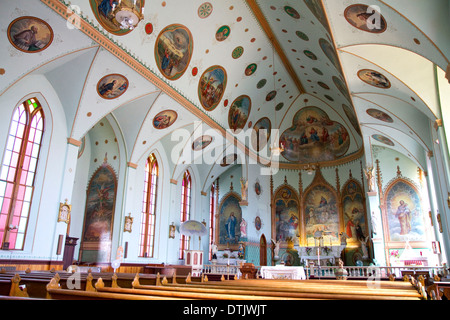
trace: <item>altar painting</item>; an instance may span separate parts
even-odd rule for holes
[[[347,242],[360,244],[360,241],[364,241],[368,235],[366,212],[362,189],[359,183],[355,180],[351,180],[343,187],[342,202],[343,211],[344,231],[347,237]]]
[[[386,193],[385,201],[386,213],[385,218],[387,221],[389,240],[392,241],[425,241],[425,229],[420,197],[415,187],[404,179],[398,179],[397,181],[393,182]]]
[[[330,120],[327,114],[319,108],[313,107],[308,107],[299,111],[294,117],[292,127],[283,132],[280,138],[280,145],[285,151],[281,153],[287,160],[296,162],[309,163],[321,161],[330,161],[342,156],[346,153],[350,145],[350,140],[348,132],[343,125],[338,122]]]
[[[289,187],[284,187],[278,191],[275,197],[275,213],[274,217],[275,229],[275,237],[277,241],[280,240],[283,242],[287,242],[287,238],[292,238],[293,241],[299,234],[299,220],[300,215],[299,204],[294,193]]]
[[[87,192],[87,196],[81,249],[82,249],[81,261],[88,262],[110,262],[110,255],[112,235],[112,230],[117,184],[117,180],[113,169],[108,164],[104,163],[93,175],[89,184]]]
[[[218,224],[219,222],[218,231],[219,229],[218,236],[219,238],[217,242],[219,249],[231,248],[229,249],[237,249],[241,237],[240,226],[242,219],[242,210],[239,203],[240,199],[237,194],[232,193],[224,198],[219,207],[219,215]]]
[[[323,231],[323,243],[326,245],[337,244],[339,241],[339,213],[336,196],[329,188],[323,185],[315,185],[305,196],[304,208],[305,210],[305,228],[306,242],[308,246],[315,246],[314,237],[314,233],[318,231]]]

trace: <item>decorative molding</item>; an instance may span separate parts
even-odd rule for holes
[[[174,179],[170,179],[170,183],[176,185],[177,185],[178,181]]]
[[[139,166],[138,165],[134,163],[130,162],[128,162],[127,165],[129,167],[135,169]]]
[[[80,147],[82,143],[82,142],[73,138],[67,138],[67,143],[77,147]]]

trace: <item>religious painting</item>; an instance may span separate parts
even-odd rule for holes
[[[269,92],[266,97],[266,101],[268,102],[273,100],[276,96],[277,95],[277,91],[273,90],[274,91]]]
[[[366,214],[365,201],[362,188],[359,182],[351,178],[345,185],[342,190],[342,204],[343,212],[344,230],[347,240],[347,242],[360,244],[361,241],[366,244],[366,238],[368,235],[368,230]]]
[[[177,117],[178,116],[176,112],[172,110],[164,110],[156,115],[153,120],[153,126],[157,129],[164,129],[169,127],[176,121]]]
[[[109,32],[119,36],[128,34],[132,29],[125,28],[117,21],[115,13],[120,7],[129,8],[135,8],[136,12],[142,15],[142,11],[144,4],[144,0],[122,0],[120,1],[116,0],[89,0],[91,8],[97,20],[103,28],[104,28]],[[120,11],[122,14],[126,14],[130,15],[131,11],[125,9]],[[139,19],[141,17],[133,15],[133,17],[130,16],[129,18]]]
[[[287,242],[288,239],[294,240],[299,234],[300,212],[300,208],[296,192],[288,186],[284,185],[275,194],[274,198],[275,208],[273,216],[273,223],[275,235],[274,236],[274,240],[283,242]]]
[[[249,76],[255,73],[257,68],[257,65],[254,63],[251,64],[246,67],[246,68],[244,72],[246,76]]]
[[[261,150],[266,146],[268,141],[269,141],[271,134],[271,122],[269,118],[265,117],[261,119],[254,125],[251,135],[251,140],[252,146],[256,151],[260,151]]]
[[[193,51],[193,38],[189,30],[185,26],[178,24],[173,24],[164,28],[160,33],[156,40],[155,47],[155,57],[158,68],[163,75],[168,79],[173,81],[179,79],[185,72],[191,59]]]
[[[305,228],[305,239],[308,246],[315,246],[314,235],[317,231],[322,232],[323,238],[323,243],[326,245],[336,244],[340,242],[339,233],[339,213],[336,195],[328,186],[321,184],[317,184],[311,187],[305,194],[304,200]]]
[[[204,136],[199,137],[193,141],[192,148],[195,151],[199,151],[204,149],[205,148],[210,145],[213,140],[213,137],[208,135],[204,135]]]
[[[255,224],[255,228],[258,232],[261,229],[262,225],[261,219],[258,215],[255,219],[254,224]]]
[[[230,108],[228,118],[229,128],[235,133],[243,129],[249,117],[251,109],[251,100],[249,96],[245,95],[242,95],[235,99]]]
[[[321,4],[321,0],[304,0],[305,3],[310,10],[314,15],[326,29],[328,32],[329,30],[328,21],[325,14],[324,9]]]
[[[348,106],[344,104],[342,106],[345,113],[350,122],[358,134],[360,135],[362,134],[361,131],[358,120],[353,110]]]
[[[117,179],[114,170],[105,161],[100,168],[98,168],[91,178],[87,191],[87,196],[81,248],[82,252],[81,261],[88,262],[108,262],[110,259],[110,255],[112,235],[112,228],[114,215],[117,185]]]
[[[392,140],[382,135],[378,134],[374,134],[373,136],[372,134],[372,138],[379,142],[380,142],[389,146],[393,146],[395,145],[393,141],[392,143]]]
[[[348,89],[347,85],[339,78],[335,76],[333,76],[332,79],[337,89],[341,92],[344,97],[350,101],[351,101],[351,98]]]
[[[266,79],[261,79],[257,84],[257,89],[261,89],[262,88],[266,85],[267,81]]]
[[[344,15],[347,21],[354,27],[360,30],[372,33],[383,33],[387,28],[387,24],[385,19],[377,9],[378,8],[373,7],[363,4],[356,4],[350,6],[345,9]]]
[[[11,22],[9,26],[8,25],[7,35],[10,42],[15,48],[23,52],[32,53],[40,52],[46,49],[52,42],[54,36],[52,29],[49,24],[39,18],[28,16],[24,16],[18,18]]]
[[[370,109],[366,110],[367,114],[376,119],[381,121],[389,123],[393,123],[394,122],[392,118],[386,113],[380,110],[376,109]]]
[[[421,201],[418,190],[412,183],[400,178],[391,183],[387,188],[385,199],[385,214],[383,218],[385,219],[388,231],[388,239],[391,241],[426,241],[425,234],[424,216],[422,211]]]
[[[295,33],[297,36],[298,37],[303,40],[305,41],[309,41],[309,37],[304,32],[300,31],[296,31]]]
[[[129,84],[127,78],[122,75],[118,74],[112,74],[105,76],[98,81],[97,87],[97,91],[100,96],[105,99],[114,99],[119,97],[127,91]]]
[[[341,68],[338,56],[337,55],[336,51],[333,45],[325,39],[321,38],[319,41],[319,44],[322,50],[326,56],[335,67],[338,71],[341,71]]]
[[[220,102],[224,94],[227,82],[227,75],[225,70],[220,66],[216,65],[208,68],[203,74],[200,79],[198,89],[198,93],[199,99],[204,109],[208,111],[213,111],[217,106]]]
[[[66,201],[64,203],[60,203],[60,205],[57,222],[64,222],[68,224],[69,224],[70,220],[70,217],[72,206],[67,203],[67,198]]]
[[[257,180],[255,183],[254,188],[255,194],[258,196],[260,196],[262,192],[262,190],[260,182]]]
[[[285,103],[281,102],[279,103],[275,106],[275,110],[278,111],[282,110],[284,106],[284,104]]]
[[[338,122],[330,120],[327,114],[322,110],[316,107],[307,107],[297,112],[293,119],[293,125],[283,133],[280,138],[280,146],[285,149],[282,153],[283,157],[290,161],[296,162],[311,163],[322,161],[334,160],[346,153],[350,145],[350,140],[349,135],[345,127]]]
[[[242,221],[242,210],[239,203],[241,198],[236,194],[232,192],[224,198],[221,202],[219,206],[218,229],[218,240],[216,243],[220,249],[228,248],[233,249],[237,249],[241,236],[240,225]]]
[[[370,85],[378,88],[387,89],[391,87],[391,84],[389,80],[382,74],[374,70],[367,69],[363,69],[363,70],[358,71],[357,76],[364,82]]]
[[[297,10],[289,6],[284,6],[284,9],[287,14],[293,18],[298,19],[300,19],[300,15]]]
[[[222,26],[216,31],[216,35],[215,36],[216,40],[220,42],[225,40],[230,36],[231,30],[229,26],[225,25],[223,26]]]
[[[308,50],[304,50],[304,54],[309,58],[312,60],[316,60],[318,59],[316,55],[312,52]]]
[[[224,156],[219,164],[223,167],[225,167],[235,163],[238,157],[238,155],[236,154],[231,154]]]

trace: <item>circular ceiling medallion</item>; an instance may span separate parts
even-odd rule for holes
[[[220,164],[223,168],[224,167],[228,166],[236,162],[238,155],[236,154],[231,154],[224,157],[223,158]]]
[[[257,84],[257,89],[261,89],[262,88],[266,85],[267,81],[266,79],[261,79]]]
[[[284,9],[287,14],[292,17],[296,19],[300,19],[300,16],[297,10],[289,6],[285,6]]]
[[[251,133],[251,141],[253,149],[254,149],[259,152],[261,150],[266,146],[268,141],[269,141],[271,134],[271,128],[272,128],[270,119],[266,117],[265,117],[263,118],[262,118],[255,124]]]
[[[139,18],[135,13],[130,10],[122,10],[117,12],[116,15],[112,15],[114,1],[117,6],[117,1],[99,0],[89,0],[91,8],[97,20],[101,25],[104,28],[109,32],[119,36],[126,35],[134,29],[123,29],[119,21],[118,16],[122,15],[122,19],[130,19],[137,22]],[[135,3],[135,10],[141,14],[143,6],[143,0],[136,0]]]
[[[304,32],[298,31],[297,30],[295,34],[301,39],[305,41],[309,41],[309,38]]]
[[[193,39],[189,29],[182,25],[178,24],[174,24],[168,26],[161,31],[156,40],[155,47],[155,57],[157,66],[161,73],[169,80],[177,80],[183,75],[187,68],[191,59],[193,50]]]
[[[233,59],[237,59],[241,57],[244,52],[244,48],[241,46],[239,46],[235,48],[232,53],[232,57]]]
[[[208,135],[204,135],[194,140],[193,144],[192,145],[192,149],[195,151],[199,151],[205,148],[210,145],[213,140],[213,137]]]
[[[374,134],[373,136],[372,134],[372,138],[376,140],[377,141],[390,146],[395,146],[395,144],[388,138],[382,135],[378,134]]]
[[[225,25],[223,26],[221,26],[217,31],[215,36],[216,40],[220,42],[225,40],[230,36],[231,30],[229,26]]]
[[[277,104],[275,108],[276,111],[280,111],[284,106],[284,104],[285,103],[281,102]]]
[[[207,2],[206,2],[199,6],[198,11],[198,16],[203,19],[203,18],[207,18],[212,12],[213,11],[213,7],[211,3]]]
[[[386,113],[380,110],[376,109],[370,109],[366,110],[367,114],[376,119],[381,121],[389,123],[393,123],[394,122],[392,118]]]
[[[316,55],[312,52],[308,50],[304,50],[304,54],[309,58],[313,60],[317,60],[318,59]]]
[[[378,88],[387,89],[391,87],[391,84],[389,80],[382,74],[374,70],[368,69],[364,69],[359,71],[358,72],[358,77],[364,82],[368,84]]]
[[[175,111],[171,110],[164,110],[156,115],[153,120],[153,126],[157,129],[164,129],[169,127],[175,122],[177,118],[177,114]]]
[[[146,34],[150,35],[151,34],[153,33],[153,25],[151,23],[147,23],[145,26],[145,30]]]
[[[375,6],[370,6],[363,4],[355,4],[350,6],[345,9],[344,15],[347,21],[354,27],[360,30],[372,33],[383,33],[387,28],[387,24],[385,19],[377,9]]]
[[[8,26],[7,35],[10,42],[15,48],[23,52],[32,53],[40,52],[49,47],[53,39],[53,31],[49,24],[39,18],[28,16],[23,16],[12,21]]]
[[[247,121],[249,117],[251,109],[251,100],[249,96],[245,95],[242,95],[235,99],[235,100],[230,107],[228,118],[229,128],[235,133],[239,131],[244,128]]]
[[[220,102],[222,98],[226,88],[227,80],[227,75],[225,70],[220,66],[215,65],[207,69],[202,75],[199,82],[198,89],[198,93],[199,99],[202,105],[205,110],[210,111],[214,110]]]
[[[248,65],[245,70],[245,75],[248,76],[252,75],[253,74],[256,72],[257,66],[255,63],[251,63],[253,64]]]
[[[266,97],[266,101],[271,101],[276,97],[277,93],[278,92],[274,90],[270,92],[269,92]]]
[[[100,96],[105,99],[115,99],[119,97],[126,92],[129,85],[127,78],[122,75],[118,74],[110,74],[101,78],[97,85],[97,91]]]

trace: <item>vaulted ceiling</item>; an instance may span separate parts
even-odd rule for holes
[[[5,75],[0,76],[0,96],[18,84],[26,77],[34,74],[45,75],[54,88],[64,108],[69,137],[79,140],[97,123],[106,116],[112,115],[121,131],[126,148],[127,162],[137,163],[160,143],[172,159],[171,177],[176,178],[185,164],[207,152],[215,160],[218,173],[208,169],[207,176],[217,176],[225,167],[219,165],[226,149],[239,153],[246,152],[255,160],[258,153],[261,162],[276,161],[283,167],[292,168],[319,162],[325,165],[341,164],[370,153],[370,145],[378,144],[395,149],[407,155],[421,166],[425,166],[425,158],[434,141],[430,131],[436,119],[442,119],[441,108],[442,98],[435,89],[448,90],[448,83],[444,78],[450,55],[449,26],[449,3],[445,0],[433,0],[433,7],[423,1],[387,0],[383,1],[327,0],[270,1],[266,0],[164,0],[144,0],[144,18],[133,31],[125,33],[103,16],[98,7],[102,0],[42,1],[17,0],[3,3],[0,18],[2,22],[0,57],[7,62]],[[49,24],[53,34],[51,44],[42,51],[32,54],[18,50],[8,40],[11,22],[23,16],[37,17]],[[281,139],[274,134],[265,149],[259,150],[250,137],[251,129],[258,124],[269,129],[278,129]],[[108,97],[100,94],[99,86],[114,78],[126,85]],[[204,135],[213,136],[212,143],[200,151],[192,151],[192,141]],[[285,148],[278,158],[270,151],[274,143]],[[376,11],[369,9],[369,5],[376,6]]]

